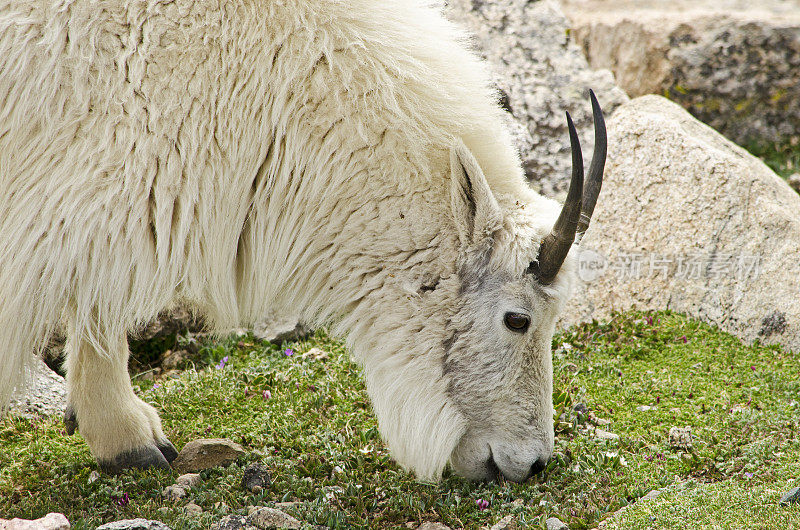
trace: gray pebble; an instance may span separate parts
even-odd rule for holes
[[[254,463],[246,467],[244,471],[241,483],[242,488],[255,493],[259,492],[271,484],[271,477],[266,467],[258,463]]]
[[[780,500],[780,504],[784,505],[795,504],[800,504],[800,487],[795,487],[784,494]]]
[[[187,489],[197,487],[201,482],[201,478],[199,474],[195,473],[187,473],[180,476],[176,479],[176,484]]]
[[[546,526],[547,530],[568,530],[568,526],[563,522],[559,519],[555,517],[551,517],[546,520]]]

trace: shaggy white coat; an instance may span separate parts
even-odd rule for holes
[[[437,7],[413,0],[246,0],[229,2],[178,0],[0,0],[0,404],[4,403],[54,329],[66,328],[69,397],[94,456],[101,460],[164,438],[157,413],[133,394],[128,377],[126,334],[175,304],[188,304],[221,330],[252,323],[270,312],[289,312],[346,336],[355,358],[365,366],[366,382],[383,434],[397,460],[425,479],[437,478],[470,424],[451,398],[443,368],[444,317],[458,312],[458,267],[470,262],[469,249],[492,238],[491,271],[505,271],[519,280],[557,214],[559,206],[527,189],[485,69]],[[537,377],[548,390],[549,343]],[[548,291],[556,302],[566,297],[566,282],[558,281]],[[542,329],[543,345],[553,333],[549,315]],[[464,186],[465,176],[450,159],[460,161],[471,180]],[[420,287],[438,281],[430,292]]]

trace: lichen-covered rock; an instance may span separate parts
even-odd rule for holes
[[[66,384],[64,378],[53,371],[43,362],[37,360],[31,373],[27,379],[27,387],[17,390],[12,396],[10,407],[10,412],[16,415],[28,417],[39,415],[63,415],[66,409]]]
[[[583,279],[561,317],[562,325],[605,318],[615,309],[671,309],[705,320],[745,340],[780,344],[795,351],[800,350],[800,259],[800,196],[759,160],[692,117],[678,105],[658,96],[643,96],[620,107],[608,122],[609,148],[603,190],[579,253],[579,274]]]
[[[566,524],[556,517],[549,517],[545,522],[547,530],[568,530],[569,527]]]
[[[756,3],[733,0],[562,0],[565,11],[572,22],[576,39],[584,50],[592,67],[612,69],[620,87],[633,97],[648,94],[667,94],[698,118],[740,144],[757,140],[773,140],[800,135],[800,0],[762,0]]]
[[[477,51],[488,59],[506,99],[506,106],[517,120],[526,126],[529,138],[518,138],[518,145],[525,149],[521,154],[526,172],[534,188],[548,195],[564,198],[569,181],[570,149],[564,111],[570,112],[580,133],[584,153],[591,153],[593,146],[591,108],[588,102],[588,89],[594,90],[607,116],[611,115],[616,107],[629,99],[614,83],[613,77],[608,70],[598,71],[590,69],[580,49],[570,38],[569,23],[556,3],[547,1],[513,0],[482,1],[450,0],[446,12],[450,18],[465,25],[476,37]]]
[[[176,480],[176,485],[180,486],[186,489],[197,487],[203,481],[200,475],[196,473],[187,473],[179,476]]]
[[[240,445],[227,439],[199,439],[187,443],[172,463],[172,467],[182,473],[196,472],[215,467],[226,466],[230,464],[240,457],[245,455],[247,451]]]
[[[50,513],[43,517],[35,520],[28,520],[16,518],[10,520],[0,519],[0,530],[69,530],[71,526],[67,518],[63,514],[57,513]]]
[[[273,314],[266,317],[256,324],[253,329],[253,335],[260,340],[271,342],[279,345],[283,342],[288,342],[300,340],[311,333],[298,319],[295,315],[277,315]]]
[[[258,493],[264,488],[268,487],[271,483],[271,478],[268,469],[259,463],[254,463],[246,467],[243,473],[241,484],[242,488],[254,493]]]
[[[186,489],[179,485],[170,485],[165,488],[162,492],[162,498],[168,501],[175,502],[186,497],[187,493]]]
[[[219,521],[210,526],[210,530],[260,530],[249,524],[247,517],[239,515],[229,515],[224,517]]]
[[[248,524],[262,530],[267,530],[275,528],[280,529],[297,529],[301,528],[301,522],[295,518],[277,509],[265,507],[259,509],[247,516]]]

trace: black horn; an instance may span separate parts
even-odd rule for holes
[[[595,144],[592,159],[590,164],[588,177],[584,185],[581,213],[576,234],[576,242],[580,242],[588,227],[602,186],[604,167],[607,151],[607,137],[603,114],[594,92],[589,90],[593,113]]]
[[[529,269],[541,283],[548,284],[554,279],[574,242],[579,242],[587,229],[600,192],[607,149],[607,136],[602,111],[592,90],[589,91],[593,110],[595,137],[595,146],[586,184],[584,187],[583,168],[583,159],[577,133],[569,113],[566,113],[572,154],[572,175],[567,197],[559,216],[550,234],[542,241],[537,260],[531,263]]]
[[[530,267],[540,282],[546,284],[552,281],[560,268],[574,241],[581,209],[583,186],[583,159],[577,133],[568,111],[566,115],[568,125],[572,156],[572,175],[567,197],[559,216],[550,234],[542,241],[537,261],[531,263]]]

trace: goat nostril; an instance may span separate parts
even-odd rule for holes
[[[532,464],[531,469],[531,473],[530,471],[531,476],[535,475],[543,471],[545,468],[549,459],[545,458],[539,458]]]

